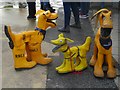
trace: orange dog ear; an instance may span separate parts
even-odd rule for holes
[[[36,16],[41,14],[46,11],[43,10],[38,10],[35,15]]]
[[[100,14],[102,12],[109,12],[109,10],[105,8],[103,9],[101,9],[94,14],[91,18],[91,20],[96,16]]]

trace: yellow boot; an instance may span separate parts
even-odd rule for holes
[[[50,58],[46,58],[42,55],[41,51],[40,44],[35,44],[37,45],[29,45],[29,47],[31,58],[32,61],[35,61],[39,64],[45,65],[51,63],[52,61],[52,59]]]
[[[75,67],[75,71],[80,71],[86,69],[88,65],[86,59],[87,58],[80,58],[81,61],[79,65]]]
[[[27,42],[26,44],[26,52],[27,54],[26,55],[27,61],[32,61],[32,59],[30,53],[29,46]],[[42,53],[43,56],[46,57],[48,56],[47,53]]]
[[[64,60],[62,64],[60,66],[56,67],[56,71],[57,71],[65,66],[66,61]]]
[[[58,70],[59,73],[68,73],[74,71],[74,67],[75,69],[74,64],[74,60],[69,61],[71,60],[69,59],[65,59],[65,63],[64,67]]]
[[[25,54],[25,44],[24,44],[19,47],[14,47],[12,51],[13,52],[14,60],[14,67],[16,70],[20,68],[31,68],[35,66],[37,64],[35,63],[37,62],[33,61],[28,62],[26,59]]]
[[[27,54],[26,55],[27,61],[31,61],[32,59],[30,53],[29,46],[29,42],[33,41],[32,40],[30,40],[35,38],[32,38],[36,35],[37,35],[41,34],[37,31],[26,31],[21,33],[23,34],[25,38],[24,41],[26,45],[26,52]],[[47,53],[45,53],[41,55],[45,56],[43,57],[47,57]],[[37,38],[38,41],[42,42],[42,41],[41,37],[42,38],[41,36],[38,40]],[[39,40],[40,38],[41,40]],[[36,40],[33,40],[34,41]],[[35,42],[33,42],[33,43],[34,43]]]
[[[31,38],[28,44],[29,49],[30,57],[32,61],[35,61],[39,64],[45,65],[51,63],[52,61],[52,59],[51,58],[47,58],[43,56],[41,49],[41,44],[43,39],[43,35],[39,35],[42,34],[38,31],[34,31],[31,36]]]
[[[86,67],[87,69],[88,63],[87,65],[86,55],[89,50],[91,41],[91,38],[89,37],[87,37],[85,43],[83,45],[79,46],[78,47],[80,51],[79,50],[80,56],[79,57],[80,61],[81,61],[79,65],[75,67],[75,71],[80,71],[85,69]]]
[[[5,33],[8,38],[10,42],[9,43],[11,49],[12,49],[14,60],[14,67],[17,71],[17,69],[26,68],[31,68],[35,66],[36,64],[36,62],[34,61],[29,62],[26,60],[25,53],[25,44],[23,40],[23,35],[21,34],[16,35],[11,32],[10,26],[5,26],[4,30],[5,28]]]

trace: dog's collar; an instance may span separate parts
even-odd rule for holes
[[[105,39],[109,39],[110,37],[110,35],[106,37],[104,37],[100,35],[100,38]]]
[[[34,29],[42,33],[43,35],[43,40],[44,40],[46,33],[46,31],[37,27]]]
[[[69,47],[68,45],[67,48],[67,49],[61,52],[63,52],[64,53],[68,51]],[[64,43],[64,45],[65,45],[65,44]],[[62,44],[62,46],[63,46],[63,45]]]
[[[65,59],[69,59],[73,57],[76,53],[72,54],[69,58],[65,58]]]

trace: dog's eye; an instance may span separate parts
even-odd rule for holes
[[[59,41],[62,42],[62,40]]]

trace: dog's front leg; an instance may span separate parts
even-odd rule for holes
[[[74,67],[75,69],[74,64],[74,59],[72,57],[70,61],[70,59],[64,59],[65,61],[64,67],[58,70],[59,73],[68,73],[74,71]]]
[[[56,66],[56,71],[57,71],[65,67],[66,61],[65,59],[64,59],[61,65],[57,67]]]
[[[106,58],[108,65],[107,77],[110,78],[115,78],[116,76],[116,70],[113,66],[112,58],[112,54],[108,54],[107,53]]]
[[[102,69],[102,67],[104,60],[104,56],[103,58],[104,55],[98,52],[98,57],[96,63],[94,67],[94,75],[97,77],[104,77],[104,73]]]
[[[93,66],[95,65],[97,59],[97,55],[98,51],[96,44],[94,44],[94,50],[93,55],[90,61],[90,65]]]

